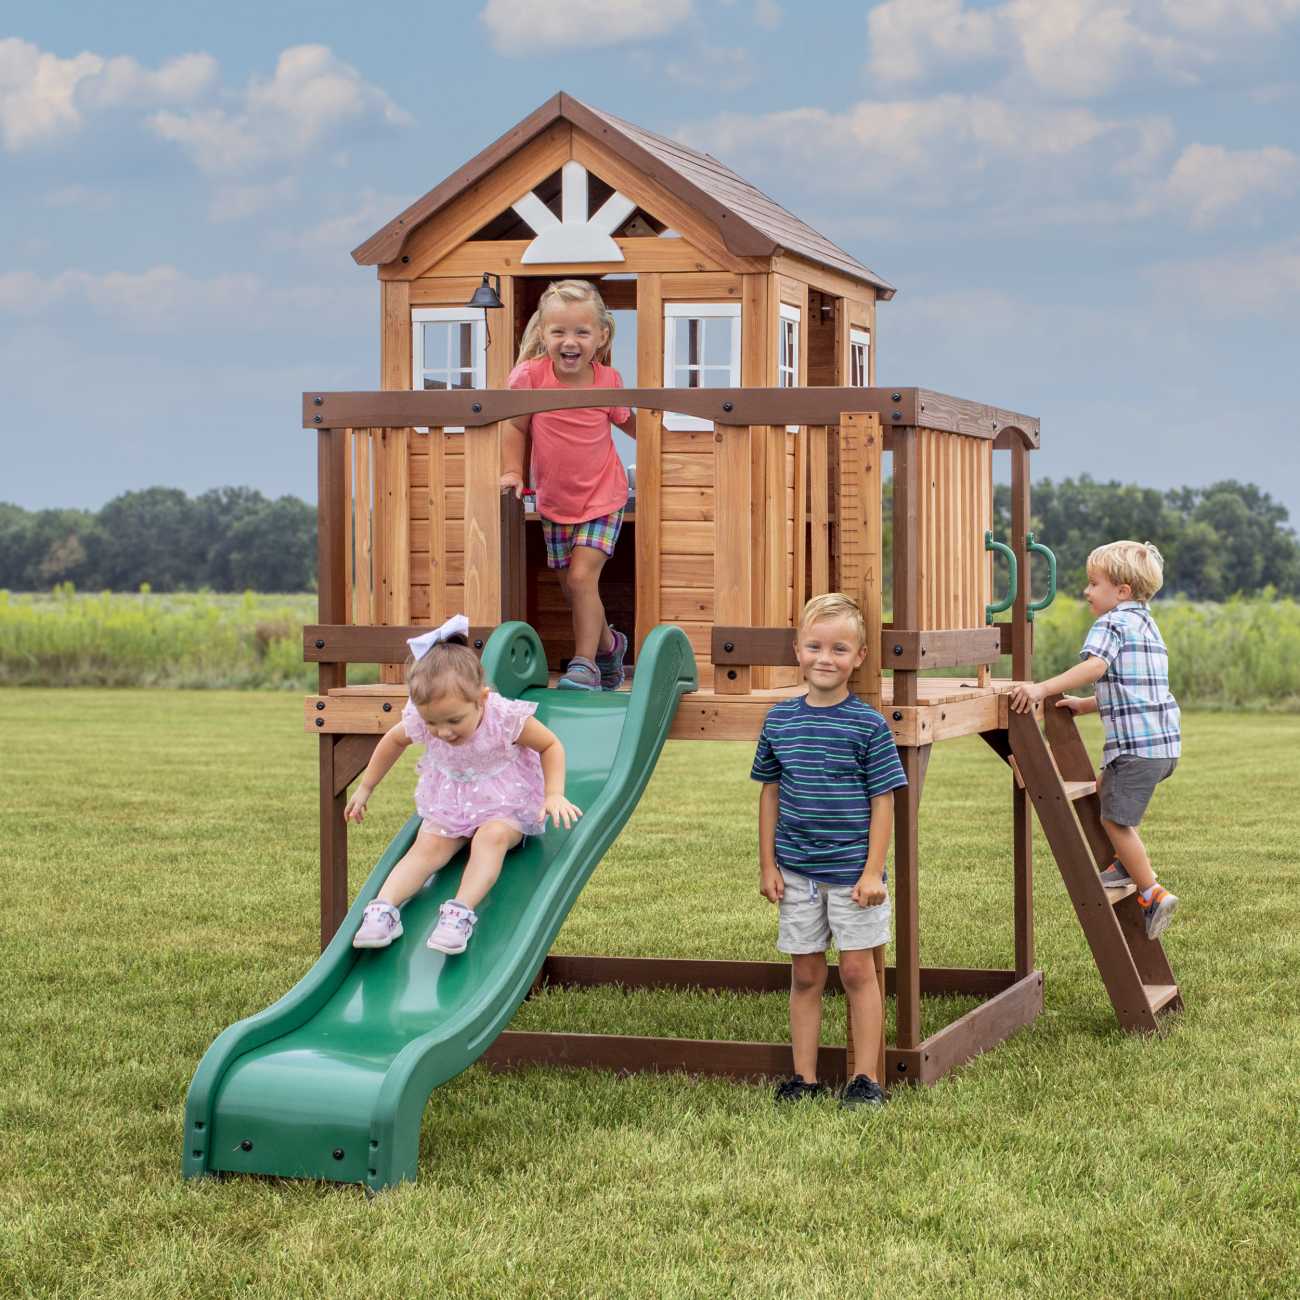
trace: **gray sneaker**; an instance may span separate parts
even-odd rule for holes
[[[558,688],[563,689],[590,691],[600,691],[602,687],[600,671],[592,661],[583,657],[575,656],[569,662],[564,673],[557,682]]]
[[[1100,873],[1100,880],[1104,887],[1109,888],[1123,887],[1131,883],[1131,877],[1118,859],[1114,859],[1108,867]]]
[[[1139,903],[1142,909],[1147,940],[1156,940],[1161,936],[1167,927],[1179,903],[1178,898],[1157,884],[1154,888],[1150,901],[1143,903],[1139,895]]]

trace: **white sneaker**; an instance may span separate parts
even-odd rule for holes
[[[437,925],[427,940],[427,947],[453,956],[465,951],[478,918],[474,911],[458,901],[451,900],[441,905]]]
[[[352,941],[353,948],[380,948],[387,947],[404,933],[399,910],[391,904],[381,900],[374,900],[364,909],[362,922]]]

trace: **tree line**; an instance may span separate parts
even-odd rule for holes
[[[119,495],[97,511],[62,509],[31,511],[0,502],[0,588],[37,592],[67,582],[80,589],[134,591],[147,582],[154,591],[188,590],[293,592],[315,587],[316,508],[290,495],[271,500],[249,487],[223,487],[192,497],[178,489],[155,487]],[[1085,477],[1035,481],[1032,492],[1032,526],[1038,538],[1057,553],[1060,589],[1075,593],[1084,586],[1087,553],[1099,543],[1125,537],[1155,542],[1166,558],[1165,593],[1216,601],[1271,588],[1281,595],[1300,596],[1300,543],[1289,523],[1287,510],[1256,485],[1227,480],[1204,487],[1165,491],[1117,482],[1101,482]],[[994,535],[1006,539],[1010,533],[1010,491],[1000,484],[995,492]],[[1041,575],[1035,575],[1034,591],[1042,591]]]
[[[1032,530],[1057,556],[1059,589],[1071,594],[1080,592],[1086,581],[1086,558],[1095,545],[1124,538],[1155,543],[1165,559],[1164,595],[1180,595],[1194,600],[1221,601],[1237,594],[1252,595],[1271,588],[1281,595],[1300,596],[1300,543],[1289,524],[1288,510],[1257,486],[1227,479],[1202,488],[1184,487],[1165,491],[1112,481],[1103,483],[1087,477],[1034,481],[1031,496]],[[1010,490],[1001,484],[995,491],[995,533],[1001,538],[1010,534]],[[1044,590],[1036,574],[1034,591]]]
[[[0,502],[0,588],[37,592],[67,582],[82,590],[136,591],[145,583],[158,592],[185,590],[296,592],[314,589],[316,561],[316,509],[293,495],[270,499],[251,487],[222,487],[191,497],[178,488],[155,487],[118,495],[97,511],[70,509],[27,510]]]

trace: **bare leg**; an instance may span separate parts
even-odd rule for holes
[[[827,961],[824,953],[793,954],[790,999],[790,1018],[794,1071],[809,1083],[817,1082],[817,1067],[822,1011],[822,997],[828,973]]]
[[[457,900],[475,910],[494,885],[501,871],[505,853],[520,842],[523,837],[518,829],[504,821],[489,821],[478,827],[471,840],[470,856],[459,888],[455,896]]]
[[[850,1006],[854,1055],[857,1072],[875,1079],[875,1064],[879,1055],[882,1020],[882,1009],[873,953],[872,949],[842,951],[839,956],[839,973]]]
[[[1156,878],[1143,842],[1135,827],[1125,826],[1103,819],[1102,824],[1114,847],[1117,856],[1139,890],[1145,891],[1155,883]]]
[[[390,873],[376,897],[398,907],[417,892],[429,877],[448,863],[465,843],[464,838],[449,838],[429,833],[421,829],[412,846]]]
[[[593,547],[577,546],[571,551],[569,568],[560,571],[562,584],[573,615],[576,655],[593,660],[598,652],[613,649],[613,637],[606,621],[604,607],[599,594],[599,578],[608,557],[601,551]]]

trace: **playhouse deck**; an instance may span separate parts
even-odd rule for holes
[[[1009,680],[995,678],[982,688],[974,677],[918,677],[916,705],[894,707],[892,681],[887,677],[882,680],[881,707],[899,746],[914,746],[1007,726]],[[717,694],[710,686],[682,696],[669,739],[756,740],[767,712],[774,702],[801,693],[801,686],[764,689],[756,688],[746,695]],[[306,698],[305,729],[326,734],[372,734],[384,732],[397,720],[406,699],[405,687],[389,683],[343,687]]]

